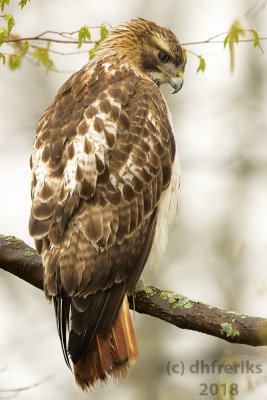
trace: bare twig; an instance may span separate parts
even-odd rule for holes
[[[67,56],[81,54],[88,54],[88,48],[87,50],[83,50],[70,52],[62,52],[51,49],[49,49],[49,52],[55,54],[61,55],[63,56]],[[31,45],[29,46],[33,49],[45,50],[47,48],[37,46],[35,45]]]
[[[79,42],[78,40],[74,39],[68,39],[62,40],[64,39],[58,39],[50,37],[43,37],[40,35],[36,35],[38,36],[28,37],[15,37],[8,39],[7,39],[3,42],[8,44],[11,43],[23,42],[28,41],[28,42],[39,41],[52,42],[56,43],[71,44],[78,44]],[[86,44],[93,44],[99,42],[97,41],[87,40],[82,43]]]
[[[14,393],[28,390],[32,388],[40,385],[46,381],[52,378],[54,376],[50,376],[40,381],[33,384],[22,387],[9,389],[0,389],[0,393]]]
[[[192,42],[182,43],[182,46],[196,45],[205,44],[224,44],[224,41],[222,40],[209,40],[209,39],[204,41],[200,41]],[[253,39],[239,39],[239,43],[242,42],[252,42],[255,40]],[[267,40],[267,38],[266,37],[263,37],[259,38],[260,41]]]

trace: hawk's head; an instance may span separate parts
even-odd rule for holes
[[[185,61],[180,43],[175,35],[170,29],[162,27],[151,21],[139,18],[135,19],[116,28],[111,32],[105,41],[101,43],[97,52],[97,57],[107,58],[111,61],[115,58],[120,62],[136,68],[139,72],[148,74],[158,86],[164,83],[170,83],[175,90],[174,93],[178,92],[181,88],[183,83],[183,73],[185,65]]]

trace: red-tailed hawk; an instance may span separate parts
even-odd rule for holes
[[[75,378],[84,391],[100,380],[106,382],[107,376],[122,377],[126,375],[129,365],[137,360],[138,351],[129,311],[127,296],[131,294],[145,265],[159,257],[166,245],[168,231],[177,209],[179,186],[178,164],[175,160],[175,143],[169,113],[159,86],[169,82],[176,92],[182,87],[182,78],[185,62],[179,41],[171,30],[144,19],[136,19],[113,30],[97,50],[94,59],[67,80],[39,121],[31,158],[32,178],[32,206],[29,226],[30,234],[34,237],[37,251],[42,257],[44,268],[44,288],[46,297],[54,302],[58,330],[66,363],[70,366],[69,355],[73,363]]]

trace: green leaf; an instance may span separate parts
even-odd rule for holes
[[[187,54],[187,51],[184,47],[183,49],[182,47],[183,57],[185,61],[186,63],[188,58]]]
[[[227,42],[228,42],[230,46],[230,42],[235,43],[233,42],[239,43],[239,36],[242,35],[242,36],[245,35],[245,31],[242,26],[240,21],[238,20],[236,20],[232,25],[229,30],[227,35],[224,41],[224,47],[226,47]]]
[[[197,71],[197,72],[201,71],[204,72],[206,67],[205,59],[201,56],[199,56],[200,61],[199,64]]]
[[[239,43],[239,36],[241,35],[245,35],[245,31],[241,24],[240,20],[235,20],[229,30],[227,35],[224,40],[224,47],[225,49],[228,42],[230,54],[230,59],[231,71],[235,70],[234,69],[234,55],[235,57],[234,50],[234,43]]]
[[[27,52],[29,48],[29,42],[27,41],[25,41],[22,46],[21,49],[21,55],[24,56]]]
[[[48,42],[48,44],[46,48],[38,48],[34,51],[33,56],[37,61],[39,63],[41,63],[46,67],[47,71],[54,67],[54,63],[52,59],[50,58],[49,54],[50,42]]]
[[[224,42],[224,48],[226,48],[226,46],[229,40],[229,34],[225,37]]]
[[[230,59],[230,67],[232,73],[234,69],[235,58],[234,45],[234,41],[232,37],[230,37],[229,39],[229,43]]]
[[[7,22],[8,23],[7,36],[10,37],[10,33],[15,24],[15,22],[13,16],[10,14],[4,14],[4,18]]]
[[[94,47],[89,50],[89,60],[92,60],[95,54],[95,52],[99,45],[98,44],[97,42]]]
[[[245,31],[241,24],[242,23],[238,20],[235,20],[233,24],[232,25],[231,29],[234,40],[237,43],[239,43],[239,37],[240,35],[244,36],[245,35]]]
[[[109,32],[105,25],[102,24],[100,28],[100,41],[103,41],[107,36]]]
[[[4,10],[5,4],[8,5],[9,5],[9,0],[0,0],[0,6],[2,13]]]
[[[3,65],[5,65],[6,60],[6,56],[2,53],[0,53],[0,60],[2,58]]]
[[[260,47],[259,34],[256,30],[255,28],[252,29],[253,37],[253,45],[254,49],[256,47]]]
[[[11,70],[15,70],[16,69],[20,66],[21,62],[21,57],[19,53],[15,53],[15,54],[10,55],[8,59],[8,64]]]
[[[23,7],[28,3],[26,2],[31,0],[22,0],[17,4],[22,7],[20,8],[23,9]]]
[[[86,39],[91,40],[91,35],[88,29],[88,26],[84,25],[80,28],[78,35],[78,39],[79,43],[78,42],[78,47],[79,49],[82,45],[82,42],[86,40]]]
[[[3,29],[0,29],[0,46],[2,45],[5,40],[6,40],[8,36],[7,34],[7,30],[5,28],[1,28]]]
[[[96,43],[95,43],[94,47],[89,50],[89,60],[92,60],[99,45],[99,43],[103,41],[107,36],[109,32],[105,25],[102,24],[100,28],[100,38],[98,42]]]

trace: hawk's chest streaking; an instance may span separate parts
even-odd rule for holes
[[[149,21],[136,20],[114,31],[100,48],[94,60],[70,78],[59,91],[55,99],[39,121],[31,159],[33,176],[32,183],[32,207],[29,227],[44,265],[44,289],[47,297],[54,300],[58,330],[65,358],[68,365],[70,356],[73,362],[76,381],[85,390],[99,380],[106,381],[108,374],[117,377],[124,376],[130,363],[136,361],[138,352],[126,297],[131,294],[148,259],[152,260],[153,254],[161,253],[166,244],[170,221],[176,213],[179,182],[175,159],[175,143],[166,105],[158,86],[168,80],[176,91],[181,87],[181,79],[179,74],[185,65],[177,38],[169,31]],[[145,56],[155,48],[150,39],[161,34],[169,40],[171,64],[163,68],[161,64],[168,61],[160,55],[154,71]],[[127,58],[128,51],[136,45],[137,41],[127,41],[127,35],[140,32],[143,42],[142,46],[136,50],[136,58]],[[68,345],[66,336],[69,319],[71,324]]]

